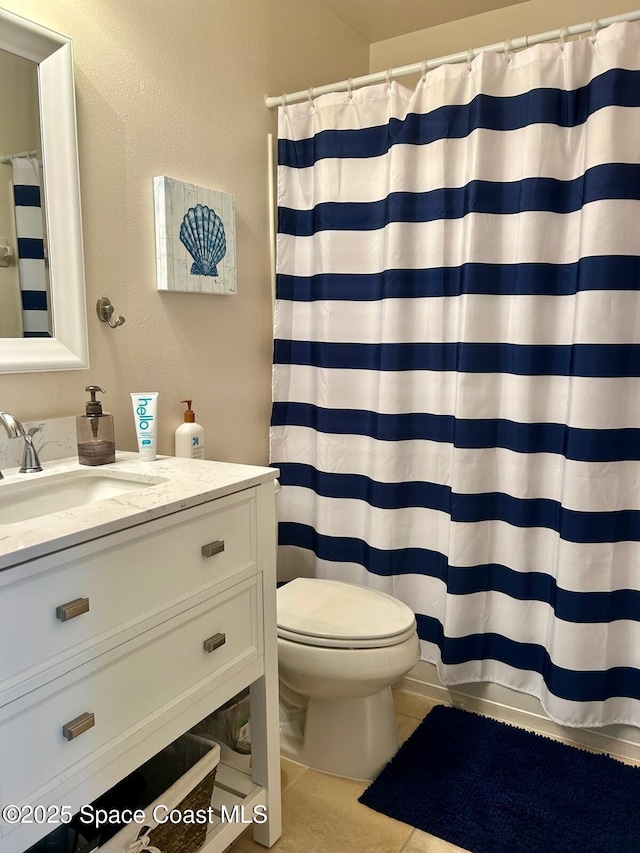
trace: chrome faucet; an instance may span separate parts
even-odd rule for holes
[[[0,422],[4,427],[9,438],[21,438],[25,441],[20,473],[29,473],[38,472],[43,470],[36,450],[33,444],[33,439],[31,435],[26,433],[22,423],[9,413],[0,411]],[[1,472],[0,473],[0,479],[4,478]]]

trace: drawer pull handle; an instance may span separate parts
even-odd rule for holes
[[[78,598],[56,608],[56,616],[62,622],[67,621],[89,611],[89,598]]]
[[[95,715],[91,712],[85,712],[62,727],[62,732],[64,736],[68,741],[72,740],[88,730],[95,725]]]
[[[218,540],[220,541],[215,541],[202,546],[202,555],[206,558],[208,558],[224,551],[225,545],[223,540]]]
[[[223,633],[218,633],[210,638],[204,641],[203,646],[204,650],[209,654],[226,643],[226,635]]]

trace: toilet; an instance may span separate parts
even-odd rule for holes
[[[281,752],[283,756],[313,768],[338,775],[365,780],[373,779],[398,750],[398,744],[391,686],[418,662],[420,650],[414,613],[403,603],[385,593],[343,582],[312,578],[298,578],[282,586],[277,594],[278,647],[281,705],[290,720],[299,721],[299,727],[281,724]]]

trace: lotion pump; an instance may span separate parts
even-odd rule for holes
[[[84,389],[91,393],[91,400],[86,403],[86,414],[76,417],[79,464],[93,466],[111,463],[115,462],[114,418],[111,414],[103,413],[101,401],[96,400],[96,392],[106,393],[100,386],[89,385]]]
[[[180,401],[188,406],[184,416],[184,423],[176,429],[175,436],[175,456],[186,458],[204,459],[205,454],[204,443],[204,431],[203,427],[195,422],[195,414],[191,408],[192,400],[187,399]]]

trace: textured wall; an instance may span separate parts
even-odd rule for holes
[[[542,32],[636,10],[638,6],[637,0],[530,0],[525,2],[382,41],[372,44],[370,52],[370,71],[378,71],[391,67],[405,65],[513,38]],[[411,78],[405,78],[406,85],[413,85]]]
[[[275,130],[275,114],[264,107],[264,97],[367,72],[369,46],[314,0],[96,0],[4,0],[3,7],[71,37],[74,42],[90,357],[89,370],[0,376],[0,407],[28,420],[83,412],[86,384],[100,384],[107,389],[106,407],[115,414],[118,448],[136,449],[129,392],[154,389],[160,393],[159,452],[173,453],[173,432],[181,421],[181,398],[193,397],[198,421],[206,428],[207,458],[262,464],[267,460],[271,383],[271,325],[266,134]],[[163,174],[236,194],[238,295],[232,298],[156,292],[152,177]],[[113,331],[96,319],[95,302],[105,294],[127,321],[123,327]]]

